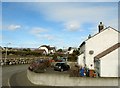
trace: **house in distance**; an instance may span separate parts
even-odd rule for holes
[[[39,47],[39,50],[45,50],[46,54],[52,54],[56,52],[56,48],[53,46],[43,45]]]

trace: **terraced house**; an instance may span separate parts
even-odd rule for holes
[[[96,70],[97,73],[102,77],[118,77],[118,65],[119,67],[118,60],[118,52],[119,54],[118,50],[120,50],[120,40],[119,42],[118,38],[120,34],[120,32],[117,30],[109,26],[109,27],[104,28],[104,26],[101,21],[98,27],[98,31],[100,31],[96,34],[92,36],[89,36],[87,40],[86,40],[81,44],[79,48],[80,48],[80,55],[78,57],[78,64],[84,67],[85,65],[90,69]]]

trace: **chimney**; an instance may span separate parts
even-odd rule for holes
[[[99,25],[98,24],[99,34],[104,28],[104,26],[101,21]]]
[[[89,33],[88,39],[92,38],[91,37],[91,35]]]

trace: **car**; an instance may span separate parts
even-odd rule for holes
[[[28,68],[30,70],[37,73],[44,72],[45,72],[48,66],[48,61],[47,60],[39,59],[34,61],[33,61]]]
[[[65,62],[57,62],[54,67],[54,70],[57,71],[62,71],[60,72],[65,71],[66,71],[70,69],[70,66]]]

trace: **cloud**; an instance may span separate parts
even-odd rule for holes
[[[16,30],[21,28],[21,25],[16,25],[12,24],[8,26],[7,29],[10,30]]]
[[[40,33],[44,33],[48,31],[44,28],[39,27],[36,27],[32,28],[32,30],[30,32],[35,35],[39,35]]]
[[[46,34],[42,36],[44,37],[42,38],[45,38],[49,40],[53,40],[54,38],[54,36],[47,34]]]
[[[48,29],[39,27],[36,27],[32,28],[33,29],[29,32],[31,33],[38,38],[42,39],[53,40],[54,38],[54,36],[49,34],[49,33]]]
[[[76,3],[72,3],[68,2],[69,3],[39,3],[34,5],[33,3],[33,8],[41,14],[42,13],[48,21],[49,20],[57,22],[61,22],[65,28],[66,29],[72,31],[78,30],[82,25],[83,23],[88,22],[94,23],[96,26],[101,21],[107,25],[113,25],[111,26],[116,27],[116,23],[119,21],[117,21],[118,17],[117,19],[118,15],[118,12],[117,7],[118,9],[117,3],[113,5],[110,4],[112,3],[105,4],[107,3],[84,3],[80,2]],[[117,6],[114,6],[115,5]]]
[[[70,21],[72,22],[68,22],[64,24],[65,28],[65,30],[71,31],[71,32],[80,30],[80,26],[79,22],[75,21]]]
[[[44,40],[48,39],[46,40],[54,40],[56,38],[52,35],[48,34],[40,34],[35,36],[40,39]]]

